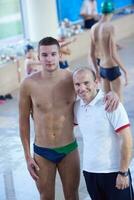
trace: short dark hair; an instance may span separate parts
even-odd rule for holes
[[[29,51],[34,49],[34,48],[31,44],[27,44],[24,48],[25,54],[29,52]]]
[[[60,46],[58,40],[54,39],[56,38],[50,37],[46,37],[42,39],[41,39],[38,44],[38,50],[39,52],[39,47],[42,46],[56,45],[57,45],[57,46],[60,50]]]

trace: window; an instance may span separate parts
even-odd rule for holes
[[[7,39],[7,38],[16,37],[23,34],[22,22],[21,21],[20,4],[19,0],[0,0],[0,40]]]

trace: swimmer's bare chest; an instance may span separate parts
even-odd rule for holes
[[[64,134],[66,135],[66,133],[72,134],[73,111],[73,107],[74,101],[75,100],[73,87],[72,83],[71,83],[67,81],[56,81],[58,82],[48,84],[41,86],[37,85],[32,95],[33,113],[35,126],[36,138],[37,143],[41,145],[44,145],[44,143],[42,144],[42,138],[44,138],[44,141],[51,142],[45,145],[49,145],[53,140],[54,144],[52,145],[58,145],[58,142],[59,138],[64,137],[63,133]]]
[[[57,110],[57,108],[61,108],[70,103],[74,100],[74,92],[72,83],[69,82],[71,81],[66,81],[61,79],[60,81],[56,80],[52,82],[51,81],[49,82],[47,81],[42,84],[40,82],[34,86],[34,87],[31,94],[33,106],[44,113],[47,112],[54,110]]]

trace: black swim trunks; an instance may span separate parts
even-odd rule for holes
[[[121,74],[120,70],[118,66],[116,66],[109,68],[105,68],[100,66],[100,76],[104,79],[108,79],[106,80],[112,81],[119,77],[120,75],[121,77]]]

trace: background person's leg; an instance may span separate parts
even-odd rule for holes
[[[122,102],[123,102],[122,86],[121,79],[119,76],[118,78],[110,82],[111,90],[115,92],[116,92]]]

